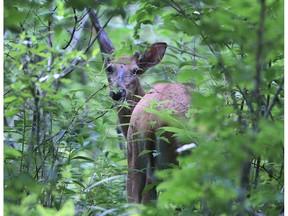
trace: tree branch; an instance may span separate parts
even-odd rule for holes
[[[52,36],[53,38],[52,30],[51,25],[52,27],[52,20],[51,18],[48,22],[47,31],[48,29],[48,45],[51,49],[53,46],[53,41]],[[47,67],[47,71],[50,71],[51,70],[51,66],[53,62],[53,54],[51,51],[51,55],[48,59]],[[50,10],[52,13],[52,11],[54,12],[55,11],[57,7],[52,6]]]
[[[57,80],[59,80],[67,76],[76,68],[79,63],[84,63],[84,61],[83,59],[78,57],[71,62],[69,67],[65,68],[61,74],[59,76]],[[98,38],[101,32],[101,31],[97,33],[97,34],[90,44],[84,49],[83,48],[83,52],[85,55],[92,46]],[[112,18],[112,15],[107,21],[103,27],[104,28],[106,27]],[[95,21],[94,23],[92,19],[92,24],[93,22],[95,26]],[[96,14],[93,11],[94,15]]]
[[[84,52],[85,54],[89,49],[95,42],[99,37],[100,33],[101,32],[97,32],[97,34],[90,44],[88,45]],[[103,26],[102,28],[105,29],[103,28],[107,28],[106,27],[112,18],[114,16],[111,16],[106,22]],[[93,24],[93,21],[92,22]]]
[[[255,87],[254,92],[257,102],[258,108],[258,112],[256,112],[256,122],[258,121],[262,103],[261,93],[260,89],[261,85],[261,81],[263,66],[263,37],[265,25],[264,27],[265,20],[266,8],[266,2],[265,0],[261,0],[261,8],[259,22],[259,28],[257,32],[257,36],[258,38],[257,42],[256,57],[256,74],[254,79],[255,83]],[[257,127],[255,124],[254,127]]]
[[[62,71],[62,72],[55,81],[57,81],[69,75],[78,65],[78,64],[86,62],[82,59],[83,58],[77,57],[75,59],[71,61],[70,65]],[[81,30],[80,30],[76,33],[75,33],[73,38],[70,43],[70,46],[72,43],[74,48],[75,44],[79,41],[80,36],[82,32],[82,30],[87,21],[89,16],[86,15],[88,14],[86,11],[86,9],[84,10],[85,14],[81,19],[82,19],[81,25],[80,26]],[[84,49],[82,51],[85,55],[89,49],[93,44],[96,41],[92,41],[92,43],[88,44],[88,46]]]
[[[92,25],[93,25],[95,29],[98,34],[98,40],[100,48],[102,53],[108,54],[112,54],[115,49],[111,41],[105,31],[104,32],[105,24],[102,28],[99,22],[99,19],[96,13],[91,9],[89,9],[89,14],[91,22],[92,20]],[[107,23],[111,20],[113,16],[111,16],[106,23]]]

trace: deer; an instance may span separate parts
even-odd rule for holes
[[[116,101],[126,101],[129,106],[118,106],[117,109],[119,122],[124,135],[127,141],[127,149],[128,171],[126,182],[127,199],[128,203],[148,203],[157,200],[157,192],[156,188],[157,180],[154,175],[155,170],[169,168],[170,164],[177,164],[177,154],[176,150],[179,144],[171,132],[166,131],[162,133],[163,140],[156,136],[158,130],[167,125],[163,119],[159,118],[157,114],[148,112],[146,108],[151,106],[152,101],[162,103],[155,109],[162,110],[171,109],[175,115],[184,117],[190,105],[190,87],[182,84],[172,83],[159,83],[154,86],[146,94],[140,82],[140,76],[145,73],[148,69],[160,63],[166,51],[167,45],[165,42],[158,42],[153,44],[141,55],[140,51],[136,51],[133,56],[123,56],[118,59],[114,59],[112,55],[115,49],[107,34],[101,26],[98,16],[93,10],[89,10],[89,14],[98,37],[98,41],[103,58],[110,89],[110,97]],[[159,152],[158,157],[153,154],[155,151]],[[144,150],[148,153],[141,154]]]

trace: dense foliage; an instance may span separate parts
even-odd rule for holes
[[[4,211],[5,215],[205,215],[278,215],[283,211],[284,161],[284,75],[283,71],[284,65],[284,0],[212,0],[195,1],[170,0],[158,1],[51,0],[11,1],[5,0],[4,5],[4,109]],[[159,117],[167,119],[171,124],[163,130],[173,131],[182,143],[195,143],[197,146],[179,157],[180,166],[156,173],[162,180],[158,187],[159,199],[154,206],[126,205],[125,178],[127,171],[125,152],[122,146],[125,139],[117,134],[117,114],[109,97],[108,88],[96,34],[87,13],[88,7],[99,11],[105,29],[117,49],[116,55],[130,54],[137,48],[143,50],[146,44],[164,40],[169,44],[167,52],[161,64],[143,75],[143,85],[148,89],[156,82],[179,82],[195,87],[191,95],[191,106],[185,122],[169,117],[169,112],[159,113]],[[150,112],[157,112],[151,107]]]

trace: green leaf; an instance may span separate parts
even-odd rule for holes
[[[7,159],[16,159],[22,156],[22,154],[19,150],[6,146],[4,146],[4,160]]]
[[[75,208],[74,203],[72,199],[70,199],[66,201],[62,207],[58,212],[56,212],[55,216],[66,216],[75,215],[75,210],[74,210]]]
[[[153,182],[153,183],[146,185],[142,193],[142,195],[146,193],[158,185],[158,183],[157,182]]]
[[[140,157],[142,156],[153,152],[153,150],[145,150],[141,151],[141,153],[137,156]]]
[[[82,183],[82,182],[74,180],[72,180],[72,182],[82,187],[83,189],[86,188]]]
[[[10,96],[5,98],[4,99],[4,103],[10,103],[18,99],[17,98],[16,96]]]
[[[8,108],[10,109],[5,109],[5,116],[7,117],[11,117],[16,115],[19,111],[19,109],[17,108]]]
[[[76,156],[71,159],[72,160],[83,160],[91,162],[96,162],[92,159],[84,156]]]

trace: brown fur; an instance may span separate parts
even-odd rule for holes
[[[153,171],[156,167],[161,169],[167,167],[171,163],[177,164],[176,153],[177,143],[172,133],[165,132],[164,136],[169,140],[169,144],[164,141],[159,141],[155,135],[155,132],[161,127],[165,126],[166,124],[154,114],[149,113],[144,110],[145,107],[150,107],[150,103],[153,99],[159,102],[168,101],[168,102],[162,104],[160,109],[171,109],[175,111],[175,114],[182,116],[186,113],[189,107],[189,87],[179,84],[158,84],[147,93],[139,102],[136,106],[132,114],[130,121],[127,138],[128,142],[128,164],[129,170],[127,180],[127,193],[129,202],[145,203],[156,198],[156,188],[154,187],[145,194],[142,194],[145,187],[150,184],[155,182],[155,178],[153,175]],[[159,150],[160,155],[155,158],[151,152],[143,155],[139,157],[139,154],[144,150]],[[155,125],[147,123],[156,121]]]

